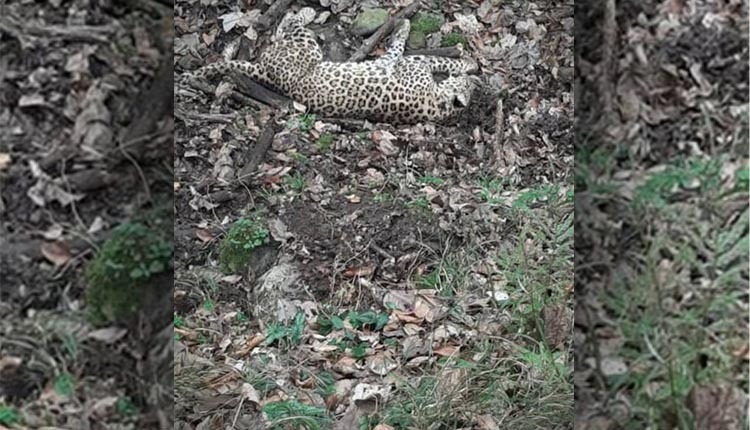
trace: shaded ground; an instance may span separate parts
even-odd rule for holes
[[[481,4],[454,2],[425,5],[420,12],[444,13],[445,25],[427,38],[427,48],[439,46],[451,31],[465,36],[468,50],[480,61],[484,83],[457,124],[400,126],[320,119],[311,114],[285,113],[234,101],[179,93],[175,165],[176,177],[175,365],[177,417],[180,428],[252,428],[423,429],[572,428],[571,340],[572,308],[572,3],[487,2]],[[257,5],[241,11],[217,4],[179,2],[175,11],[177,72],[191,70],[239,47],[239,58],[254,58],[271,33],[252,30],[269,11]],[[312,26],[329,56],[345,60],[362,42],[350,32],[351,22],[364,5],[341,1],[312,6],[327,19]],[[245,269],[221,271],[221,253],[233,224],[239,220],[259,237]],[[262,141],[271,137],[270,148],[260,151],[261,162],[248,170]],[[229,19],[245,22],[224,30]],[[228,94],[224,83],[218,93]]]
[[[172,307],[165,293],[171,290],[171,275],[153,280],[158,293],[138,324],[95,329],[87,322],[83,272],[102,240],[108,237],[113,227],[159,205],[166,205],[171,215],[171,126],[164,118],[171,115],[171,58],[165,62],[164,49],[171,50],[172,19],[161,20],[161,13],[171,13],[169,6],[145,2],[135,9],[120,5],[94,6],[88,2],[64,1],[45,4],[20,2],[0,5],[0,321],[0,426],[15,428],[169,428],[172,383],[156,377],[157,360],[171,369],[171,356],[155,358],[169,342],[171,330],[159,340],[158,333],[169,328],[168,312]],[[143,121],[143,113],[150,113],[152,120]]]
[[[575,346],[576,419],[582,429],[668,429],[747,428],[746,408],[748,361],[748,251],[748,30],[746,5],[741,3],[719,4],[700,2],[616,2],[584,2],[576,7],[577,144],[576,149],[576,313]]]

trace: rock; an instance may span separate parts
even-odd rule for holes
[[[422,49],[426,47],[426,37],[424,33],[417,31],[412,31],[409,36],[407,40],[407,47],[410,49]]]
[[[373,33],[386,22],[389,16],[387,10],[380,8],[374,8],[365,10],[359,13],[352,24],[351,30],[355,35],[362,36],[367,36]]]

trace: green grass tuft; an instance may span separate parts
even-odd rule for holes
[[[12,426],[16,424],[20,423],[20,418],[15,408],[9,405],[4,404],[0,402],[0,424],[6,426]]]
[[[331,428],[333,421],[324,408],[302,403],[294,400],[287,400],[287,401],[268,403],[261,409],[271,423],[270,430],[302,429],[309,430],[322,430]]]

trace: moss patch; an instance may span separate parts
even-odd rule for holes
[[[86,298],[90,318],[93,324],[102,325],[125,320],[135,315],[142,304],[142,298],[145,293],[146,281],[154,275],[173,269],[173,244],[156,231],[141,223],[135,222],[123,224],[113,230],[112,235],[103,245],[99,253],[90,263],[85,274],[87,283]]]
[[[411,21],[411,30],[426,34],[434,33],[440,30],[441,26],[445,23],[445,19],[440,15],[434,14],[418,13]]]
[[[259,218],[247,219],[249,218],[241,218],[233,225],[221,243],[219,249],[219,259],[222,269],[226,272],[233,272],[241,270],[248,264],[250,257],[255,249],[269,242],[269,232]]]
[[[441,46],[445,47],[454,46],[460,44],[462,44],[465,48],[467,44],[466,37],[459,33],[454,32],[447,34],[442,38],[441,42]]]

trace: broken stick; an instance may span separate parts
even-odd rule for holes
[[[400,20],[410,18],[416,11],[419,7],[419,0],[416,0],[393,16],[372,35],[364,41],[362,45],[348,60],[353,62],[360,61],[367,57],[377,44],[386,36],[392,32],[396,25]]]

